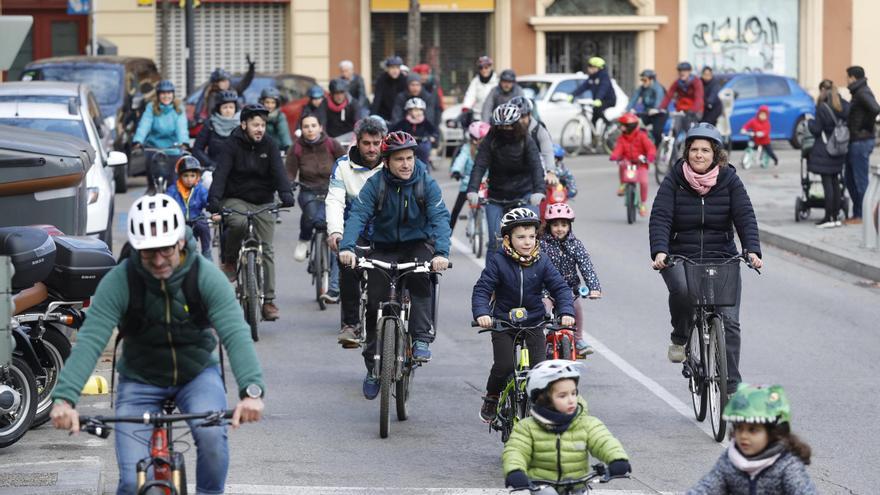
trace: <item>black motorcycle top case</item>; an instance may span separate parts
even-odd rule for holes
[[[14,291],[22,290],[44,280],[50,275],[56,256],[56,247],[51,236],[44,229],[33,227],[0,227],[0,255],[10,256],[15,271],[12,281],[12,287]]]
[[[111,252],[105,243],[97,239],[56,236],[55,241],[57,248],[54,268],[46,283],[52,291],[67,300],[82,300],[90,298],[94,293],[101,278],[115,266],[116,262]]]

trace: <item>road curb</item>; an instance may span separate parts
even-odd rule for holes
[[[83,457],[76,460],[66,460],[4,464],[0,465],[0,495],[103,495],[102,462],[99,457]]]
[[[871,265],[854,259],[827,245],[821,247],[783,234],[773,227],[759,224],[759,232],[761,241],[812,260],[822,263],[857,276],[880,283],[880,266]]]

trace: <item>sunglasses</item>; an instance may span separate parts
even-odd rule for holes
[[[139,252],[141,259],[145,260],[149,260],[154,258],[157,253],[164,258],[169,258],[176,252],[177,244],[173,245],[159,248],[147,249],[140,250]]]

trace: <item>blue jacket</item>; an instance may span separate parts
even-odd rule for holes
[[[454,159],[451,168],[451,172],[457,172],[461,174],[461,178],[459,192],[463,193],[467,192],[470,176],[474,165],[474,161],[471,157],[470,149],[471,147],[471,142],[465,142],[462,146],[459,152]]]
[[[133,142],[142,144],[146,147],[163,148],[170,148],[182,144],[187,144],[189,141],[188,126],[185,112],[181,109],[180,113],[176,112],[173,105],[160,105],[160,115],[154,115],[154,104],[149,104],[138,125]]]
[[[192,220],[202,216],[204,208],[206,207],[208,200],[208,191],[200,181],[192,190],[188,199],[188,202],[184,200],[177,188],[177,184],[174,183],[169,186],[166,193],[177,201],[183,210],[187,220]]]
[[[436,255],[449,257],[451,230],[449,226],[450,216],[442,197],[442,193],[436,182],[427,172],[427,166],[417,159],[415,168],[411,177],[404,181],[393,176],[387,168],[369,178],[352,205],[351,212],[345,224],[345,230],[341,244],[340,250],[354,251],[357,239],[369,221],[373,222],[372,242],[387,244],[424,240],[433,242]],[[415,196],[414,186],[417,181],[424,181],[425,202],[427,211],[422,211]],[[380,181],[385,181],[385,197],[381,212],[376,212]]]
[[[616,103],[616,95],[609,75],[607,69],[603,68],[592,75],[574,90],[573,94],[574,98],[588,90],[592,93],[592,98],[602,101],[602,107],[606,108],[613,107]]]
[[[650,87],[639,86],[634,92],[627,107],[627,111],[634,109],[640,112],[658,108],[665,96],[665,90],[661,84],[655,80]]]
[[[502,248],[486,257],[486,265],[473,289],[472,298],[472,312],[474,319],[484,315],[490,315],[498,319],[509,320],[508,312],[513,308],[524,307],[529,314],[525,326],[537,325],[543,320],[545,313],[543,294],[545,288],[554,300],[557,315],[574,316],[573,292],[550,260],[543,252],[536,262],[525,268],[504,253]]]

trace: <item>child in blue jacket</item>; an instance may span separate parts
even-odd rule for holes
[[[492,328],[494,319],[509,321],[510,310],[523,308],[527,319],[519,325],[526,327],[539,325],[544,317],[543,294],[545,290],[550,293],[556,302],[557,314],[562,316],[561,326],[571,326],[575,324],[572,292],[560,274],[547,257],[541,255],[537,236],[540,220],[536,214],[527,208],[520,207],[507,212],[501,219],[502,249],[487,256],[486,265],[474,287],[472,297],[472,315],[482,328]],[[492,332],[494,362],[487,383],[487,391],[479,414],[484,422],[491,422],[494,418],[499,395],[515,366],[513,349],[515,332]],[[530,365],[534,366],[545,358],[544,335],[540,328],[523,332],[525,341],[530,353]]]
[[[199,239],[202,255],[210,260],[212,256],[211,249],[211,230],[203,213],[208,201],[208,191],[201,182],[202,167],[198,159],[190,155],[183,155],[177,162],[175,168],[178,180],[167,188],[167,194],[176,200],[183,210],[187,225],[191,226],[194,235]]]

